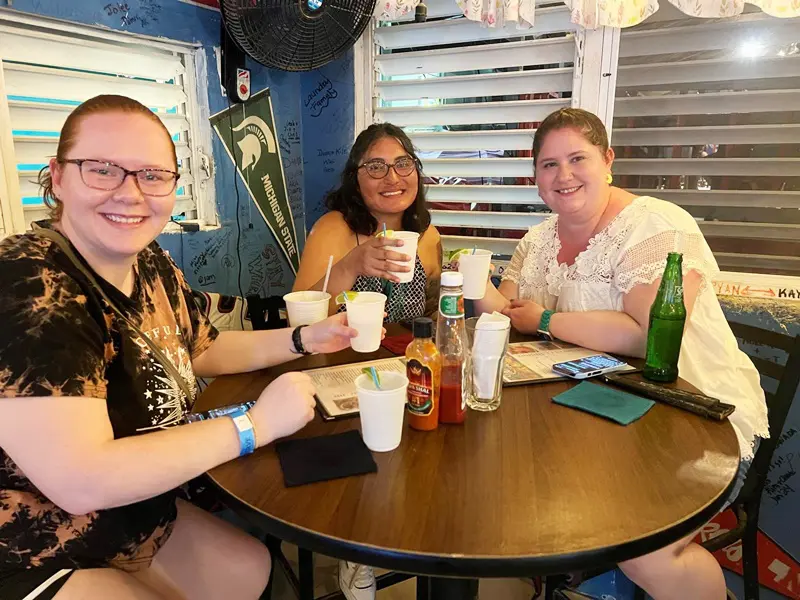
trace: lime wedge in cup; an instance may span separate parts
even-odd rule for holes
[[[354,291],[343,291],[336,296],[335,301],[338,305],[344,304],[348,301],[352,301],[357,297],[358,293]]]
[[[466,248],[461,248],[459,249],[455,249],[445,253],[447,256],[447,263],[451,269],[455,269],[458,262],[460,256],[467,255],[472,253],[472,249]]]
[[[465,248],[457,249],[448,252],[448,261],[452,262],[459,257],[463,255],[470,254],[472,253],[472,249]]]

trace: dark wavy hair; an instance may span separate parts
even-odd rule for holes
[[[365,154],[374,143],[382,138],[389,137],[396,139],[417,164],[418,178],[418,187],[414,203],[406,209],[402,218],[402,226],[404,230],[422,233],[428,228],[431,222],[431,216],[427,206],[420,161],[415,152],[412,142],[402,129],[389,123],[379,123],[370,126],[359,134],[352,147],[342,174],[339,187],[329,192],[325,198],[325,204],[328,209],[338,211],[344,216],[345,221],[354,233],[370,236],[376,232],[379,224],[369,211],[360,192],[357,175],[359,167]]]

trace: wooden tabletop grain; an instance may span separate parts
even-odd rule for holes
[[[732,485],[738,466],[738,445],[731,424],[710,421],[658,403],[642,418],[627,427],[550,402],[551,398],[573,385],[573,381],[504,388],[502,405],[495,413],[468,412],[465,424],[441,426],[434,432],[419,432],[405,427],[400,448],[388,453],[373,453],[379,472],[286,489],[274,444],[208,472],[230,505],[276,536],[317,552],[382,567],[430,575],[457,576],[519,576],[569,571],[614,563],[650,551],[691,533],[717,512]],[[264,372],[217,378],[199,398],[196,411],[257,398],[267,384],[282,372],[391,356],[383,348],[371,356],[347,351],[331,356],[311,356]],[[325,424],[319,417],[295,437],[318,436],[360,428],[358,417]]]

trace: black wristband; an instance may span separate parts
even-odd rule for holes
[[[306,355],[310,355],[311,353],[305,350],[302,342],[301,335],[301,329],[307,325],[302,325],[297,327],[293,331],[292,336],[292,340],[294,347],[293,351],[295,354]]]

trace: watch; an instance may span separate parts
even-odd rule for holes
[[[553,335],[549,332],[551,316],[556,312],[551,310],[545,309],[541,316],[539,326],[536,332],[548,340],[554,340]]]
[[[309,355],[313,353],[306,351],[301,338],[301,329],[307,325],[302,325],[295,328],[292,333],[292,340],[294,348],[293,351],[296,354],[305,355]]]
[[[237,410],[229,415],[232,419],[238,433],[240,445],[240,457],[252,453],[256,447],[256,440],[253,422],[245,410]]]

